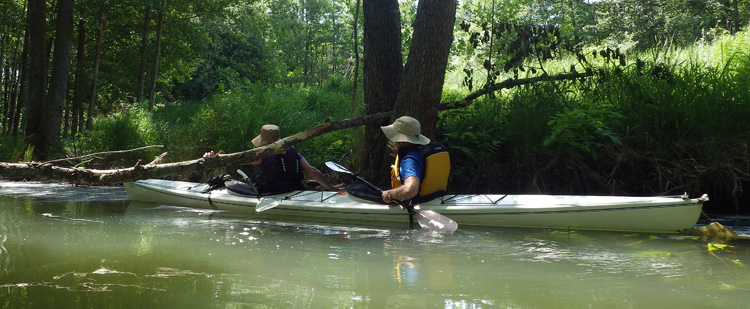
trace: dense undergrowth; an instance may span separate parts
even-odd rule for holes
[[[707,205],[709,210],[738,213],[750,211],[750,200],[743,190],[750,182],[750,75],[750,32],[746,31],[705,45],[698,45],[689,49],[631,54],[622,62],[604,58],[590,61],[589,68],[597,72],[593,77],[570,81],[544,82],[503,90],[475,101],[470,107],[440,112],[438,139],[451,148],[453,170],[450,187],[454,192],[657,195],[689,194],[694,197],[707,192],[713,202]],[[182,102],[160,107],[150,114],[137,105],[96,121],[93,130],[82,136],[67,139],[66,148],[70,155],[162,144],[164,148],[131,153],[110,165],[130,166],[138,159],[148,160],[164,151],[170,152],[169,160],[176,161],[198,158],[208,150],[232,152],[253,148],[250,141],[267,122],[280,125],[283,137],[310,128],[328,119],[342,120],[361,113],[361,104],[351,105],[350,83],[332,79],[324,87],[307,89],[289,88],[266,89],[260,86],[252,86],[197,102]],[[311,163],[324,171],[323,162],[354,158],[363,137],[360,130],[353,129],[326,134],[296,146]],[[2,139],[1,161],[23,160],[22,143],[17,139]],[[444,102],[468,95],[453,71],[448,77],[444,93]],[[546,65],[548,72],[565,71],[574,61],[569,59]]]

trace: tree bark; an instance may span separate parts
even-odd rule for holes
[[[28,75],[29,67],[28,63],[29,55],[29,32],[25,31],[23,50],[21,54],[21,59],[20,72],[18,86],[18,95],[15,112],[12,122],[12,129],[11,136],[18,136],[19,130],[21,126],[21,114],[27,105],[28,99]]]
[[[0,44],[0,74],[2,74],[0,77],[0,100],[3,106],[2,123],[3,125],[0,129],[0,134],[4,134],[6,130],[8,116],[9,102],[10,101],[5,98],[10,96],[8,96],[8,92],[9,86],[7,85],[10,79],[10,74],[6,72],[8,69],[5,65],[5,58],[6,44],[8,40],[8,36],[2,35],[2,41]]]
[[[217,168],[228,166],[235,166],[269,156],[285,152],[289,147],[309,139],[334,131],[361,126],[370,123],[379,122],[392,116],[392,111],[373,115],[352,118],[345,120],[333,122],[327,121],[317,126],[307,130],[287,137],[266,146],[240,152],[228,154],[219,154],[211,158],[205,158],[173,163],[140,165],[140,161],[134,166],[129,168],[109,170],[102,170],[62,167],[50,164],[49,162],[0,163],[0,178],[32,180],[48,180],[88,185],[113,185],[148,178],[178,177],[197,172],[210,172]]]
[[[151,74],[151,86],[149,98],[149,111],[153,111],[155,92],[158,74],[161,46],[163,29],[164,17],[167,7],[167,0],[163,0],[161,10],[160,9],[157,25],[157,31],[154,61]]]
[[[422,134],[430,138],[435,138],[435,130],[447,63],[453,36],[453,31],[457,5],[456,0],[435,0],[431,1],[419,1],[414,23],[414,31],[405,70],[403,84],[396,100],[394,117],[405,115],[412,116],[420,121]]]
[[[83,117],[83,88],[85,45],[85,19],[81,18],[78,24],[77,45],[76,62],[75,79],[73,89],[73,103],[71,125],[71,136],[75,137],[77,132],[82,131]]]
[[[93,74],[91,96],[89,103],[86,127],[87,130],[91,130],[93,126],[94,108],[96,104],[97,96],[97,86],[98,80],[99,66],[102,54],[102,44],[105,21],[105,14],[104,9],[100,9],[99,16],[98,26],[98,30],[96,39],[95,58],[93,66]]]
[[[25,133],[27,144],[33,147],[39,143],[40,135],[39,133],[46,92],[47,72],[46,29],[46,0],[28,0],[28,9],[29,43],[28,95],[27,110],[25,114]]]
[[[360,4],[360,0],[356,0],[355,9],[353,24],[353,48],[355,57],[354,62],[355,60],[353,76],[352,99],[351,106],[354,107],[356,103],[356,97],[358,86],[359,72],[360,56],[359,52],[358,31],[358,21]]]
[[[34,150],[34,156],[35,160],[41,160],[46,159],[51,152],[58,152],[61,148],[60,143],[60,138],[63,110],[64,105],[68,88],[72,41],[74,0],[58,0],[56,24],[56,34],[48,98],[42,113],[42,122],[40,126],[40,133],[42,136],[41,143],[37,144]]]
[[[8,80],[8,87],[6,88],[7,94],[7,107],[5,117],[3,123],[3,135],[9,135],[16,125],[14,121],[16,111],[19,107],[19,86],[22,78],[15,73],[21,71],[20,63],[22,62],[20,58],[19,51],[22,55],[21,46],[21,40],[18,40],[11,59],[9,65],[6,76]]]
[[[149,35],[153,2],[149,0],[146,8],[142,33],[140,52],[140,61],[138,77],[137,102],[142,102],[144,93],[145,81],[146,68],[148,53],[147,55],[148,47]]]
[[[10,73],[10,64],[6,68],[5,61],[6,44],[8,40],[8,36],[3,36],[0,45],[0,75],[0,99],[0,105],[2,105],[2,119],[0,119],[0,134],[5,135],[7,130],[7,126],[10,113],[9,110],[11,108],[10,101],[10,92],[12,76]]]
[[[364,18],[363,22],[364,30],[363,47],[365,56],[363,63],[364,93],[365,113],[369,115],[392,110],[398,94],[403,76],[403,66],[401,50],[401,36],[399,7],[397,0],[367,0],[362,3]],[[364,151],[360,154],[361,162],[360,166],[368,169],[358,172],[368,179],[376,179],[376,182],[384,183],[386,176],[381,168],[385,167],[389,164],[386,160],[386,139],[379,126],[388,125],[389,119],[384,119],[380,122],[365,126]]]

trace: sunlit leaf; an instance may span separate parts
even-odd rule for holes
[[[720,244],[708,243],[707,248],[708,246],[708,251],[711,252],[716,251],[723,250],[728,246],[725,244]]]
[[[746,268],[747,266],[741,262],[736,260],[731,260],[731,262],[732,262],[736,265],[743,268]]]

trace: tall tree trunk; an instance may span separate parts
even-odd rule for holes
[[[27,111],[25,114],[25,133],[27,146],[35,147],[39,142],[39,132],[46,91],[47,73],[46,27],[46,0],[28,0],[28,7],[29,46],[28,91]]]
[[[453,31],[457,4],[456,0],[436,0],[432,1],[419,1],[414,23],[414,31],[405,70],[403,84],[394,108],[394,117],[409,115],[419,120],[421,124],[422,134],[430,138],[434,138],[438,112],[450,48],[453,38]]]
[[[355,62],[354,67],[353,78],[352,97],[351,106],[354,107],[356,103],[356,97],[358,85],[359,73],[360,56],[359,52],[358,31],[358,21],[360,4],[360,0],[356,0],[353,27],[353,48],[355,56]]]
[[[371,115],[392,110],[399,91],[403,75],[403,69],[401,49],[401,35],[399,5],[397,0],[367,0],[362,2],[364,30],[363,47],[365,55],[363,65],[365,115]],[[389,163],[386,159],[386,139],[379,126],[388,124],[388,119],[384,119],[377,123],[369,124],[365,126],[364,152],[360,154],[362,167],[367,169],[360,172],[369,179],[377,179],[381,184],[387,180],[382,168],[387,168]]]
[[[7,125],[7,113],[8,109],[7,102],[4,98],[8,89],[3,83],[3,77],[7,81],[10,77],[9,73],[2,73],[7,69],[5,65],[5,53],[6,49],[5,47],[9,36],[3,35],[2,37],[2,41],[0,44],[0,74],[4,74],[0,76],[0,88],[0,98],[2,98],[3,104],[6,105],[3,109],[3,118],[0,122],[0,133],[5,133],[5,128]]]
[[[147,60],[148,54],[147,55],[148,47],[149,35],[152,11],[153,7],[153,2],[149,0],[146,9],[143,26],[142,33],[141,45],[140,50],[140,61],[138,77],[137,102],[142,102],[144,93]]]
[[[8,135],[11,133],[15,125],[14,119],[18,105],[18,97],[19,85],[21,81],[18,72],[22,71],[20,65],[21,61],[19,53],[23,53],[20,46],[21,40],[17,40],[15,48],[12,57],[12,61],[9,61],[9,72],[13,72],[7,75],[10,84],[6,90],[8,92],[7,107],[5,118],[3,122],[3,134]]]
[[[91,95],[88,108],[88,112],[86,124],[86,129],[91,130],[93,126],[94,107],[96,103],[97,97],[97,89],[99,66],[102,54],[101,50],[102,48],[102,44],[103,34],[105,22],[105,16],[104,9],[100,9],[98,25],[98,30],[96,39],[95,58],[93,68],[93,73],[92,88]]]
[[[60,137],[63,109],[66,100],[69,80],[69,74],[71,55],[73,24],[73,18],[74,0],[58,0],[57,6],[56,33],[48,97],[42,115],[42,122],[40,126],[40,132],[43,137],[38,145],[34,148],[34,160],[45,160],[51,153],[59,151],[60,145]]]
[[[166,12],[167,6],[167,0],[163,0],[161,10],[160,9],[157,25],[157,32],[154,62],[152,69],[151,76],[151,86],[149,98],[149,111],[153,111],[155,92],[158,74],[160,54],[164,20],[164,16]]]
[[[73,105],[71,118],[71,136],[75,137],[79,130],[82,131],[83,117],[83,89],[85,45],[85,19],[81,18],[78,24],[77,45],[76,62],[75,79],[73,89]]]
[[[7,129],[7,125],[9,116],[10,102],[10,94],[8,90],[10,89],[10,84],[11,74],[9,70],[10,65],[6,67],[5,62],[5,58],[6,44],[8,40],[8,36],[2,35],[2,41],[0,44],[0,75],[0,98],[1,103],[2,107],[2,119],[0,119],[0,134],[5,135]]]
[[[2,71],[5,67],[5,52],[6,48],[5,47],[7,43],[9,36],[7,35],[3,35],[2,39],[2,43],[0,45],[0,71]]]
[[[9,76],[9,80],[7,91],[7,101],[6,108],[4,112],[4,117],[2,125],[2,135],[6,136],[10,134],[12,130],[13,126],[13,119],[17,106],[17,102],[18,94],[17,92],[19,80],[16,77],[15,71],[12,71],[14,74]],[[11,68],[12,70],[17,70],[14,64]]]
[[[740,30],[739,15],[738,0],[733,0],[732,3],[733,11],[732,9],[733,15],[733,22],[734,26],[730,32],[732,34],[739,32]]]
[[[25,30],[23,49],[21,56],[21,61],[18,89],[18,96],[16,106],[15,115],[13,116],[11,136],[17,136],[22,123],[21,120],[21,114],[26,108],[28,101],[28,76],[29,66],[28,62],[29,56],[29,32]]]
[[[312,27],[313,29],[309,8],[307,7],[308,3],[305,3],[302,8],[304,16],[304,25],[305,39],[304,53],[302,61],[303,75],[302,73],[303,81],[303,87],[308,88],[312,79],[311,74],[311,68],[312,64],[310,58],[311,58],[310,54],[312,37]]]

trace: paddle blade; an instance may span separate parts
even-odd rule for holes
[[[422,228],[440,232],[451,233],[455,232],[458,228],[458,224],[453,220],[440,214],[430,210],[417,210],[415,214],[418,222]]]
[[[343,173],[351,175],[355,175],[343,166],[339,164],[334,162],[329,161],[325,163],[328,168],[335,172],[339,173]]]
[[[274,199],[262,198],[261,198],[258,203],[257,203],[255,208],[256,212],[262,212],[266,210],[271,209],[278,206],[280,204],[279,200]]]

